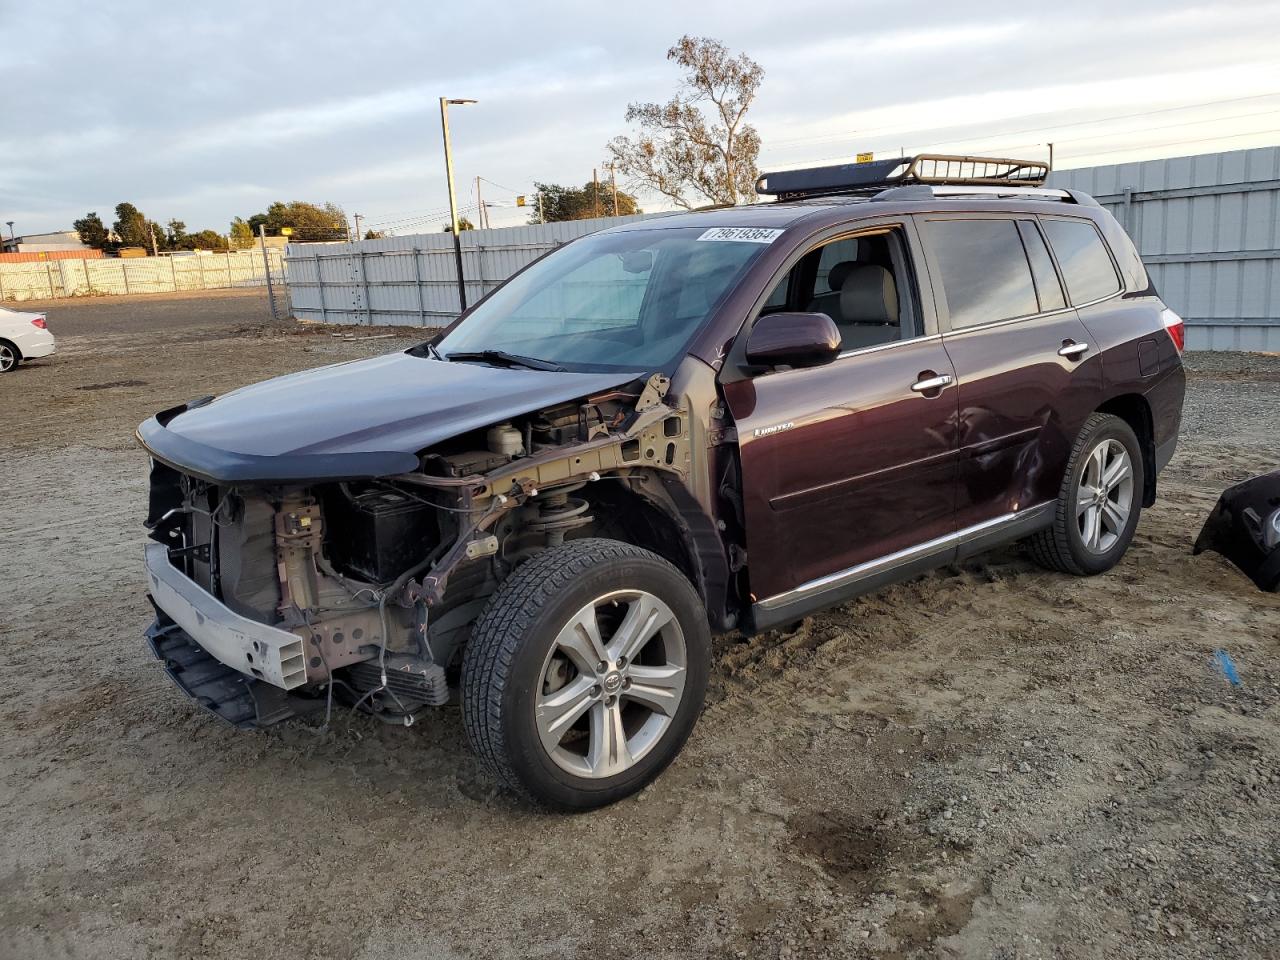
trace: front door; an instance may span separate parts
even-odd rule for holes
[[[765,308],[827,311],[841,331],[845,349],[837,360],[822,367],[768,371],[723,385],[724,395],[737,429],[743,477],[748,576],[753,597],[759,603],[792,591],[821,592],[823,579],[951,533],[956,465],[954,370],[938,336],[925,328],[909,263],[907,233],[897,227],[874,235],[834,240],[807,253],[784,281],[788,293],[769,298]]]
[[[956,519],[959,530],[998,520],[1056,498],[1072,443],[1101,393],[1102,359],[1075,310],[1068,306],[1055,267],[1034,218],[956,216],[923,218],[922,233],[928,250],[939,316],[945,327],[943,341],[958,377],[958,471]]]

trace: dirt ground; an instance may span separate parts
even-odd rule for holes
[[[0,458],[0,653],[5,693],[0,724],[0,958],[221,958],[798,957],[1274,957],[1280,937],[1280,596],[1265,595],[1217,555],[1190,556],[1191,543],[1222,488],[1280,462],[1280,357],[1192,355],[1184,441],[1125,561],[1109,575],[1083,580],[1043,572],[1013,547],[808,619],[794,632],[719,640],[710,702],[683,756],[640,796],[589,816],[546,816],[495,792],[467,753],[456,708],[404,730],[342,715],[323,734],[302,723],[240,734],[189,704],[165,678],[140,636],[149,619],[141,567],[146,465],[130,434],[145,415],[183,400],[300,368],[383,352],[408,340],[341,340],[326,330],[265,323],[263,298],[93,301],[48,307],[51,327],[62,336],[57,356],[0,378],[4,436]],[[1228,650],[1243,682],[1235,687],[1213,666],[1214,650]]]

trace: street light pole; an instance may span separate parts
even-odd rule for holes
[[[358,240],[362,239],[360,229],[360,222],[363,217],[359,214],[354,214],[355,228],[355,239]]]
[[[453,236],[459,295],[460,310],[464,312],[467,308],[459,225],[456,203],[450,134],[448,122],[448,108],[449,104],[460,105],[476,103],[474,99],[455,99],[439,97],[451,221],[451,228]]]

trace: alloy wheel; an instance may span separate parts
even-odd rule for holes
[[[17,365],[17,356],[15,350],[7,344],[0,344],[0,372],[7,372]]]
[[[574,776],[596,779],[614,776],[637,764],[663,738],[677,713],[683,696],[688,663],[685,639],[675,614],[661,599],[645,591],[621,590],[600,596],[578,610],[559,632],[543,664],[535,705],[535,720],[540,741],[555,764]]]
[[[1076,514],[1079,533],[1086,549],[1095,554],[1106,554],[1122,537],[1133,507],[1134,471],[1128,450],[1116,439],[1105,439],[1090,451],[1078,486],[1076,498]]]

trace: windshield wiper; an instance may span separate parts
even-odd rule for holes
[[[449,354],[444,358],[450,361],[478,361],[524,367],[536,370],[558,372],[566,372],[564,367],[550,361],[513,354],[502,350],[489,350],[454,352]]]

